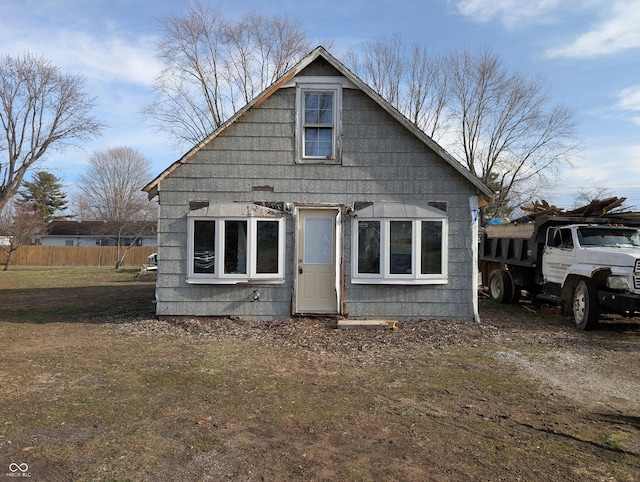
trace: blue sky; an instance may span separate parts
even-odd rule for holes
[[[459,48],[487,49],[501,57],[508,69],[530,75],[541,75],[549,83],[554,103],[564,103],[574,111],[584,148],[541,197],[561,207],[572,208],[574,195],[581,189],[606,188],[609,195],[628,198],[627,205],[640,211],[640,27],[640,0],[326,0],[319,2],[244,0],[211,1],[229,16],[238,17],[250,9],[265,14],[279,14],[302,20],[305,31],[313,44],[331,46],[330,50],[340,60],[346,51],[380,35],[398,33],[408,42],[418,41],[434,52],[449,52]],[[154,43],[159,35],[158,18],[182,14],[185,6],[180,0],[3,0],[0,4],[0,54],[20,55],[26,51],[42,55],[66,72],[86,77],[88,94],[95,97],[98,106],[94,114],[109,126],[100,139],[64,153],[52,152],[40,167],[60,177],[71,195],[76,177],[83,169],[91,152],[109,147],[130,146],[152,159],[154,177],[184,153],[169,148],[162,138],[139,115],[140,107],[150,99],[151,86],[159,67],[154,57]]]

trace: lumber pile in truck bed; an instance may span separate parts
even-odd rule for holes
[[[554,205],[550,205],[547,201],[542,200],[533,202],[528,206],[522,206],[521,209],[527,213],[524,217],[514,222],[517,223],[528,222],[539,216],[563,216],[572,217],[599,218],[603,217],[620,219],[621,220],[640,220],[640,212],[632,212],[621,207],[627,198],[610,197],[605,199],[600,200],[596,199],[586,205],[573,210],[567,211]]]

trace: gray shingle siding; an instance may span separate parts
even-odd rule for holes
[[[287,216],[286,229],[285,279],[283,284],[189,285],[186,281],[187,257],[187,216],[190,201],[229,202],[235,201],[262,202],[329,203],[339,205],[351,205],[355,202],[391,201],[445,202],[449,219],[448,284],[419,286],[351,284],[351,218],[343,222],[343,274],[346,280],[345,307],[350,317],[386,317],[398,319],[454,318],[471,320],[473,313],[471,298],[472,286],[471,226],[469,210],[469,197],[475,194],[474,187],[447,163],[364,93],[355,89],[344,89],[343,94],[341,164],[295,164],[295,88],[283,88],[249,110],[160,182],[159,189],[160,202],[158,232],[159,265],[157,291],[157,315],[212,316],[227,315],[253,319],[280,319],[290,316],[294,276],[294,218]],[[300,75],[323,75],[338,72],[326,62],[315,62]],[[254,288],[261,292],[261,302],[249,302]],[[259,186],[269,186],[273,190],[253,190]]]

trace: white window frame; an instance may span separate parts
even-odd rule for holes
[[[433,218],[393,218],[359,217],[352,219],[352,272],[351,283],[356,284],[399,284],[410,285],[433,284],[448,284],[448,221],[447,217]],[[358,223],[362,221],[374,221],[380,223],[380,273],[358,273],[358,260],[359,248]],[[412,225],[411,270],[411,274],[392,274],[390,257],[390,223],[394,221],[410,221]],[[421,274],[421,249],[422,221],[442,223],[441,273],[431,274]]]
[[[187,238],[188,242],[187,257],[187,283],[194,284],[233,284],[255,282],[267,284],[275,284],[284,283],[285,233],[285,218],[265,217],[219,217],[195,216],[187,218]],[[224,250],[226,221],[246,221],[247,225],[246,239],[247,239],[246,273],[224,273]],[[258,225],[260,221],[278,222],[278,273],[257,273],[257,235]],[[194,227],[196,221],[206,221],[215,223],[215,229],[214,246],[215,250],[214,267],[214,273],[195,273],[193,268],[194,250]]]
[[[298,163],[316,163],[339,164],[340,160],[341,117],[342,105],[342,83],[335,83],[314,82],[312,83],[296,83],[296,120],[296,135],[297,141],[296,145],[297,153],[296,158]],[[305,128],[307,125],[305,121],[305,93],[320,93],[318,94],[331,93],[333,96],[333,114],[332,137],[332,155],[327,157],[325,156],[310,156],[305,153]]]

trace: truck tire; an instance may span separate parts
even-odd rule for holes
[[[573,310],[574,318],[577,328],[583,330],[593,330],[597,325],[600,313],[598,296],[597,291],[597,287],[593,281],[589,279],[582,279],[576,285],[573,298]]]
[[[488,284],[490,298],[495,302],[503,304],[510,304],[514,302],[514,298],[515,288],[513,279],[510,273],[504,270],[495,270],[490,273]]]

